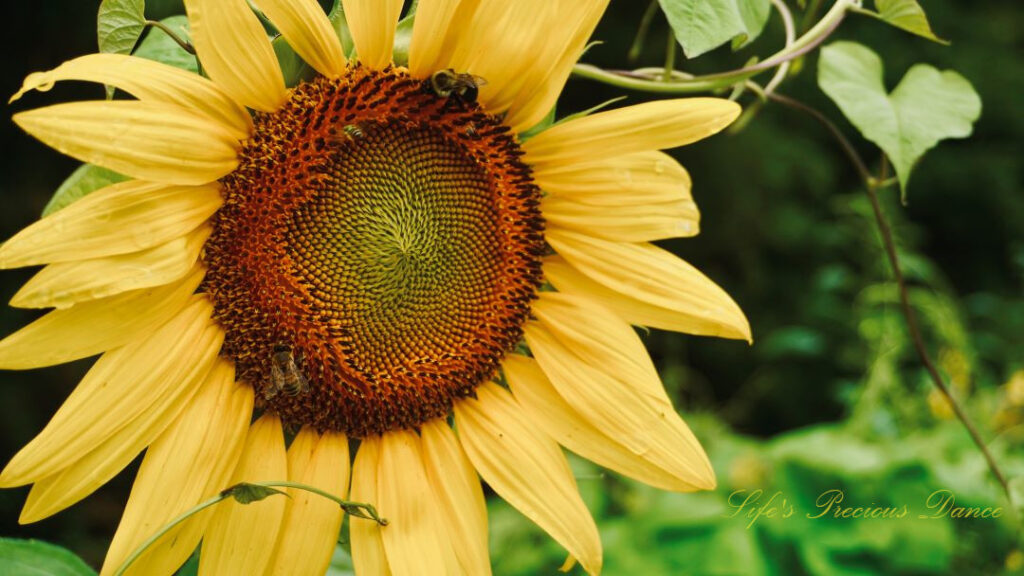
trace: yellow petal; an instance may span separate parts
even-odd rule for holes
[[[296,574],[322,574],[326,572],[336,545],[343,518],[343,512],[336,502],[307,491],[290,488],[288,492],[291,497],[286,503],[286,509],[275,553],[266,574],[285,576]],[[303,428],[287,451],[289,480],[319,488],[340,498],[346,498],[349,479],[349,460],[348,441],[345,435],[328,431],[322,436],[312,429]]]
[[[42,308],[47,307],[66,308],[78,303],[119,294],[124,292],[168,284],[183,278],[194,268],[203,245],[212,230],[208,226],[204,226],[188,235],[140,252],[72,262],[65,262],[48,265],[25,284],[11,300],[11,306],[26,308]]]
[[[41,433],[15,456],[0,475],[0,487],[18,486],[50,476],[98,445],[141,415],[174,403],[187,388],[187,384],[205,377],[223,342],[223,332],[211,320],[212,306],[204,296],[195,296],[192,301],[181,313],[143,340],[108,352],[101,357],[74,390]]]
[[[58,512],[88,496],[120,472],[175,421],[191,400],[201,382],[197,379],[181,384],[181,394],[173,401],[142,414],[120,429],[82,457],[68,463],[67,467],[58,473],[38,481],[33,485],[19,520],[23,524],[35,522]]]
[[[692,266],[667,251],[650,244],[632,244],[613,242],[565,230],[550,230],[545,233],[547,241],[566,261],[586,276],[614,293],[621,295],[620,300],[636,300],[648,306],[656,306],[664,317],[661,322],[648,325],[694,334],[751,340],[750,326],[742,311],[726,292]],[[584,294],[604,301],[610,301],[603,293],[587,292]],[[625,306],[620,303],[612,307],[621,311]]]
[[[235,383],[233,364],[219,359],[196,395],[174,424],[153,443],[142,462],[120,523],[108,550],[101,575],[112,574],[135,549],[174,518],[196,505],[216,495],[227,486],[231,474],[240,456],[253,408],[253,391],[248,385]],[[197,546],[209,521],[212,510],[207,509],[175,527],[149,547],[131,566],[126,574],[142,575],[171,574],[185,562]]]
[[[245,505],[240,504],[232,499],[216,505],[202,544],[199,571],[200,576],[243,575],[256,575],[263,574],[272,555],[284,515],[287,498],[278,495]],[[238,464],[231,478],[230,485],[242,482],[281,481],[288,477],[286,454],[282,426],[277,416],[266,413],[249,428]]]
[[[425,2],[418,6],[409,47],[409,71],[412,76],[418,78],[426,78],[436,71],[447,67],[447,63],[443,58],[443,45],[449,30],[458,29],[458,26],[452,27],[453,18],[461,0],[437,0],[432,2]]]
[[[391,63],[395,31],[403,3],[403,0],[342,0],[342,5],[352,36],[359,62],[373,69],[382,69]]]
[[[250,108],[266,112],[274,112],[288,97],[280,67],[263,26],[244,0],[185,0],[185,7],[189,19],[192,39],[204,71],[219,86],[239,103]]]
[[[540,63],[535,59],[540,46],[553,39],[558,20],[569,3],[557,3],[546,0],[525,0],[516,2],[480,0],[464,21],[455,20],[456,26],[451,27],[449,34],[454,35],[453,50],[446,66],[461,72],[468,72],[483,78],[487,83],[480,88],[479,100],[490,114],[502,114],[511,107],[527,76],[533,77]]]
[[[135,178],[170,184],[195,185],[209,183],[231,172],[237,165],[238,138],[221,124],[201,115],[173,105],[134,101],[88,101],[54,105],[16,114],[12,119],[24,130],[41,141],[63,153],[85,162],[96,164]]]
[[[578,0],[559,4],[561,9],[558,19],[550,24],[558,31],[539,44],[534,55],[534,65],[519,89],[504,122],[518,133],[527,130],[540,122],[553,108],[575,64],[580,58],[593,31],[608,5],[608,0]]]
[[[446,420],[436,419],[421,425],[421,437],[424,465],[433,495],[437,502],[442,523],[446,526],[451,541],[456,543],[455,552],[460,565],[462,574],[489,575],[491,570],[488,548],[487,510],[479,478]]]
[[[557,197],[547,197],[542,200],[541,209],[545,220],[551,228],[573,230],[610,240],[628,242],[643,242],[678,237],[695,236],[699,231],[699,212],[692,201],[683,201],[654,204],[639,204],[611,207],[590,205]]]
[[[179,238],[196,229],[214,213],[223,202],[217,186],[170,186],[139,181],[128,181],[103,188],[32,224],[0,246],[0,269],[58,262],[66,262],[136,252]]]
[[[259,7],[274,24],[288,43],[303,59],[324,76],[336,78],[345,71],[346,63],[339,39],[326,15],[315,0],[260,0]]]
[[[397,576],[440,575],[459,573],[459,565],[450,535],[442,520],[448,517],[441,515],[425,471],[420,441],[414,431],[403,430],[385,433],[381,438],[377,478],[377,506],[379,514],[390,522],[380,530],[391,573]]]
[[[196,268],[181,281],[154,288],[146,288],[77,304],[67,309],[53,311],[4,339],[0,343],[0,369],[28,369],[54,365],[90,356],[125,345],[144,337],[179,313],[199,285],[205,273],[200,267]]]
[[[434,62],[460,71],[470,72],[487,80],[480,92],[480,100],[488,111],[494,114],[509,113],[505,121],[514,131],[519,132],[537,123],[550,111],[585,43],[607,4],[607,0],[579,0],[572,2],[552,2],[548,0],[524,0],[517,2],[485,0],[477,3],[473,10],[460,10],[460,18],[453,19],[460,24],[450,28],[441,56]]]
[[[689,174],[679,163],[665,153],[653,150],[613,157],[596,162],[586,162],[540,167],[534,173],[534,180],[548,195],[593,206],[628,206],[636,204],[658,204],[670,202],[692,202],[691,190],[692,184]]]
[[[384,546],[381,528],[375,521],[350,516],[350,537],[353,563],[356,573],[361,575],[365,574],[385,576],[390,576],[391,572]],[[380,458],[381,442],[380,437],[366,437],[361,440],[352,469],[351,501],[375,504],[379,503],[378,492],[378,467]]]
[[[566,448],[600,465],[658,488],[677,491],[689,491],[694,489],[693,485],[680,479],[663,469],[647,454],[638,454],[626,447],[615,437],[607,434],[584,418],[561,397],[545,375],[535,360],[512,353],[504,360],[503,369],[515,397],[530,420]]]
[[[564,164],[605,159],[635,152],[676,147],[694,142],[716,133],[732,122],[742,110],[738,105],[728,100],[709,98],[689,98],[654,101],[598,113],[569,121],[546,130],[524,143],[526,162],[537,167],[538,171]]]
[[[492,383],[485,383],[477,388],[478,398],[459,401],[455,405],[456,424],[463,447],[477,470],[494,491],[545,530],[574,556],[590,574],[600,574],[602,562],[601,542],[593,519],[579,495],[575,480],[562,452],[553,440],[538,430],[507,391]]]
[[[541,322],[531,321],[524,327],[526,339],[534,356],[557,391],[580,415],[595,427],[614,437],[629,450],[652,459],[695,488],[709,489],[714,486],[714,475],[702,447],[674,410],[635,332],[609,312],[582,299],[569,298],[555,293],[537,302],[532,309]]]
[[[30,90],[48,91],[56,81],[69,80],[78,80],[104,83],[123,90],[144,101],[172,104],[200,113],[216,121],[231,131],[238,140],[248,138],[252,128],[251,118],[247,111],[235,102],[215,84],[202,76],[165,64],[147,59],[118,54],[91,54],[71,60],[50,71],[30,74],[25,80],[21,88],[9,101],[14,101]]]

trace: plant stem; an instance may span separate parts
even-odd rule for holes
[[[675,61],[677,49],[675,36],[672,30],[669,30],[667,34],[667,40],[664,70],[662,74],[662,80],[669,83],[673,78],[673,72],[675,68]]]
[[[712,91],[728,87],[752,77],[760,73],[793,60],[809,52],[826,40],[840,23],[849,9],[860,5],[860,0],[838,0],[814,27],[786,47],[764,61],[732,71],[694,77],[689,79],[679,79],[668,82],[657,79],[644,78],[627,71],[613,71],[586,64],[577,64],[572,71],[575,76],[597,81],[622,88],[662,94],[683,94]]]
[[[196,505],[181,513],[148,538],[127,557],[114,574],[114,576],[122,576],[133,563],[151,546],[172,529],[192,516],[204,510],[233,496],[233,488],[240,485],[235,485],[222,491],[215,496]],[[285,487],[298,489],[319,495],[336,503],[350,515],[375,521],[385,527],[389,522],[377,514],[375,507],[367,503],[362,503],[345,500],[313,486],[289,481],[246,482],[249,486],[274,487]],[[360,510],[366,510],[365,514]],[[282,492],[278,494],[287,495]]]
[[[632,63],[638,59],[641,53],[651,24],[659,6],[658,0],[651,0],[643,15],[633,42],[627,55],[627,60]]]
[[[765,92],[765,97],[771,100],[808,114],[824,126],[837,141],[855,167],[862,180],[866,183],[874,182],[874,178],[861,157],[852,144],[835,125],[819,111],[799,101],[780,94]]]
[[[871,182],[866,185],[867,194],[870,201],[891,269],[898,286],[901,307],[914,347],[921,362],[930,376],[936,388],[942,393],[984,457],[992,473],[1005,492],[1008,500],[1012,501],[1009,484],[1004,474],[985,443],[975,425],[952,394],[931,358],[923,339],[915,313],[909,299],[909,294],[889,225],[881,208],[876,192],[877,182]]]
[[[218,503],[230,496],[222,493],[205,501],[200,503],[177,516],[146,540],[128,556],[114,574],[114,576],[122,576],[133,563],[152,545],[159,539],[176,526],[190,517],[200,512],[205,509]]]
[[[785,33],[785,47],[789,49],[795,41],[795,27],[792,14],[783,0],[771,0],[772,4],[778,12],[783,22]],[[765,88],[766,93],[773,93],[776,88],[785,78],[791,66],[791,61],[785,61],[777,70]]]
[[[1005,475],[989,450],[977,428],[960,404],[953,396],[934,363],[927,349],[913,308],[910,303],[909,294],[889,224],[881,208],[876,190],[889,184],[887,159],[883,156],[881,177],[874,178],[861,157],[834,123],[817,110],[792,98],[776,94],[764,94],[768,99],[807,113],[822,123],[838,142],[855,166],[863,181],[869,198],[887,257],[898,287],[901,308],[915,351],[935,386],[943,395],[985,459],[993,475],[1003,489],[1009,502],[1013,502],[1010,487]]]
[[[299,489],[319,495],[336,503],[346,511],[349,515],[375,521],[385,527],[388,523],[387,519],[381,518],[376,511],[375,507],[368,503],[355,502],[342,499],[327,492],[310,485],[287,481],[272,481],[268,482],[260,482],[251,484],[268,487],[286,487]],[[360,511],[365,509],[365,513]]]
[[[186,52],[192,55],[196,55],[196,51],[192,45],[177,35],[178,34],[161,22],[152,20],[146,20],[145,26],[159,29],[166,34]]]

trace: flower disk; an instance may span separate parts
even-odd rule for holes
[[[239,378],[257,389],[257,402],[295,428],[307,425],[359,437],[414,427],[448,413],[455,398],[473,395],[475,387],[493,375],[505,354],[518,343],[541,277],[540,264],[544,244],[538,192],[511,131],[474,102],[435,94],[426,82],[411,78],[404,70],[354,67],[338,80],[321,78],[299,85],[280,111],[257,115],[255,133],[242,149],[239,168],[222,180],[225,203],[212,220],[214,230],[202,256],[208,268],[205,285],[215,304],[214,317],[227,333],[222,353],[236,364]]]

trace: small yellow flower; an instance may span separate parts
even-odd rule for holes
[[[1024,406],[1024,370],[1018,370],[1012,375],[1010,379],[1005,385],[1006,401],[1012,406]]]
[[[954,418],[955,414],[949,401],[944,394],[937,389],[932,388],[929,393],[927,399],[930,411],[935,418],[943,420],[949,420]]]
[[[27,78],[20,94],[63,80],[102,81],[139,99],[60,104],[15,115],[17,125],[62,152],[133,178],[100,190],[27,228],[0,247],[0,267],[46,265],[12,300],[14,306],[57,309],[0,342],[0,368],[27,369],[103,354],[44,430],[6,465],[0,486],[33,485],[20,520],[30,523],[56,513],[93,492],[142,452],[146,453],[101,573],[111,575],[144,540],[183,511],[239,481],[292,480],[375,505],[390,525],[350,518],[353,558],[359,574],[490,573],[482,480],[549,533],[592,575],[601,570],[601,543],[560,446],[633,478],[670,491],[712,489],[714,474],[699,442],[677,415],[632,324],[749,340],[748,321],[728,295],[697,270],[649,242],[698,232],[688,173],[660,149],[687,144],[723,129],[740,111],[733,102],[704,98],[651,102],[564,122],[524,141],[517,135],[538,123],[552,107],[608,1],[421,0],[412,34],[407,68],[390,63],[401,0],[344,0],[357,56],[348,60],[316,0],[260,0],[260,8],[319,77],[287,89],[263,28],[244,0],[185,0],[194,42],[206,78],[143,59],[108,54],[85,56]],[[200,574],[323,574],[344,518],[335,503],[295,490],[290,499],[272,497],[247,506],[226,501],[171,530],[130,567],[131,574],[171,575],[202,541]],[[487,83],[439,91],[434,74],[449,69]],[[349,439],[360,439],[352,462]]]

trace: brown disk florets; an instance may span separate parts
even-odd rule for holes
[[[415,426],[448,413],[453,399],[473,394],[473,388],[494,374],[505,354],[520,340],[532,297],[539,284],[543,239],[539,195],[514,137],[504,125],[473,102],[434,94],[429,85],[396,68],[377,72],[355,66],[341,79],[319,79],[299,85],[279,112],[256,115],[254,136],[243,145],[238,168],[222,180],[225,203],[213,218],[214,231],[205,247],[206,289],[215,303],[215,318],[227,333],[222,354],[236,364],[237,377],[256,388],[258,406],[277,413],[287,424],[342,431],[356,437]]]

